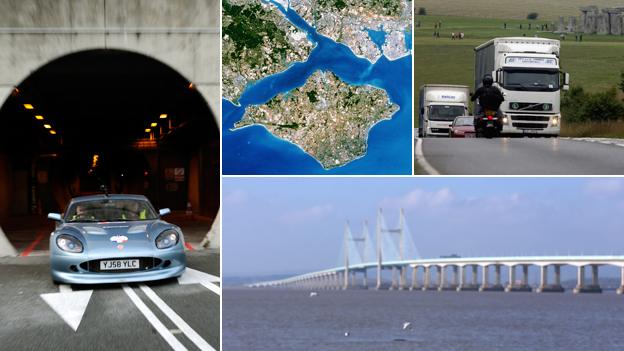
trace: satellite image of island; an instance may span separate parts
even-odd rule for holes
[[[412,2],[403,0],[222,0],[222,86],[223,174],[411,174],[412,102]]]

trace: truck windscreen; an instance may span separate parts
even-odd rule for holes
[[[443,105],[431,105],[429,112],[429,120],[446,121],[454,121],[455,117],[460,116],[465,114],[465,109],[463,106]]]
[[[503,87],[508,90],[544,91],[555,91],[559,90],[559,72],[551,70],[529,70],[509,69],[505,69],[503,77]]]

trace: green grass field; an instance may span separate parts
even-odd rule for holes
[[[474,58],[473,48],[495,37],[533,35],[537,34],[542,37],[559,39],[558,35],[547,32],[539,32],[534,28],[548,21],[531,21],[533,30],[528,30],[528,20],[510,20],[428,15],[430,16],[416,16],[415,21],[421,21],[421,28],[415,28],[414,49],[415,105],[418,105],[419,87],[424,84],[458,84],[469,85],[473,90]],[[572,86],[581,86],[587,91],[592,92],[605,90],[619,83],[620,72],[624,70],[624,36],[583,35],[583,42],[575,42],[574,35],[570,35],[562,42],[561,57],[561,64],[564,71],[570,73]],[[433,39],[434,23],[442,20],[441,38]],[[465,32],[465,40],[450,40],[450,32]],[[508,29],[502,29],[506,21]],[[518,28],[522,22],[523,30]]]
[[[463,0],[420,0],[414,3],[417,12],[419,7],[424,7],[429,14],[464,16],[479,18],[501,18],[524,19],[529,12],[537,12],[540,19],[554,20],[561,16],[577,16],[580,14],[579,7],[584,6],[595,5],[600,8],[624,6],[622,0],[553,0],[499,0],[495,1],[487,0],[473,0],[469,1]]]

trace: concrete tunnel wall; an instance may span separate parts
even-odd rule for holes
[[[215,0],[7,0],[0,2],[0,106],[4,104],[14,88],[38,69],[57,58],[81,51],[95,49],[113,49],[124,50],[144,55],[164,63],[191,82],[206,101],[218,127],[220,128],[220,58],[219,54],[220,40],[220,2]],[[0,154],[0,219],[10,213],[10,188],[13,184],[6,156]],[[199,179],[189,179],[189,189],[199,189]],[[196,197],[188,196],[193,206],[200,201]],[[0,246],[0,256],[7,252],[15,252]],[[191,161],[191,168],[196,168],[196,161]],[[4,236],[0,227],[0,236]]]
[[[38,68],[57,58],[83,50],[108,48],[131,51],[151,57],[166,64],[192,82],[207,102],[215,118],[215,122],[220,125],[219,111],[220,101],[220,58],[219,54],[220,40],[220,4],[218,0],[62,0],[55,1],[38,0],[10,0],[0,2],[0,96],[3,104],[11,90]]]

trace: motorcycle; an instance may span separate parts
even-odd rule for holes
[[[491,138],[495,136],[499,136],[502,129],[502,119],[497,112],[493,110],[485,109],[483,114],[475,116],[475,131],[477,137],[482,137]]]

